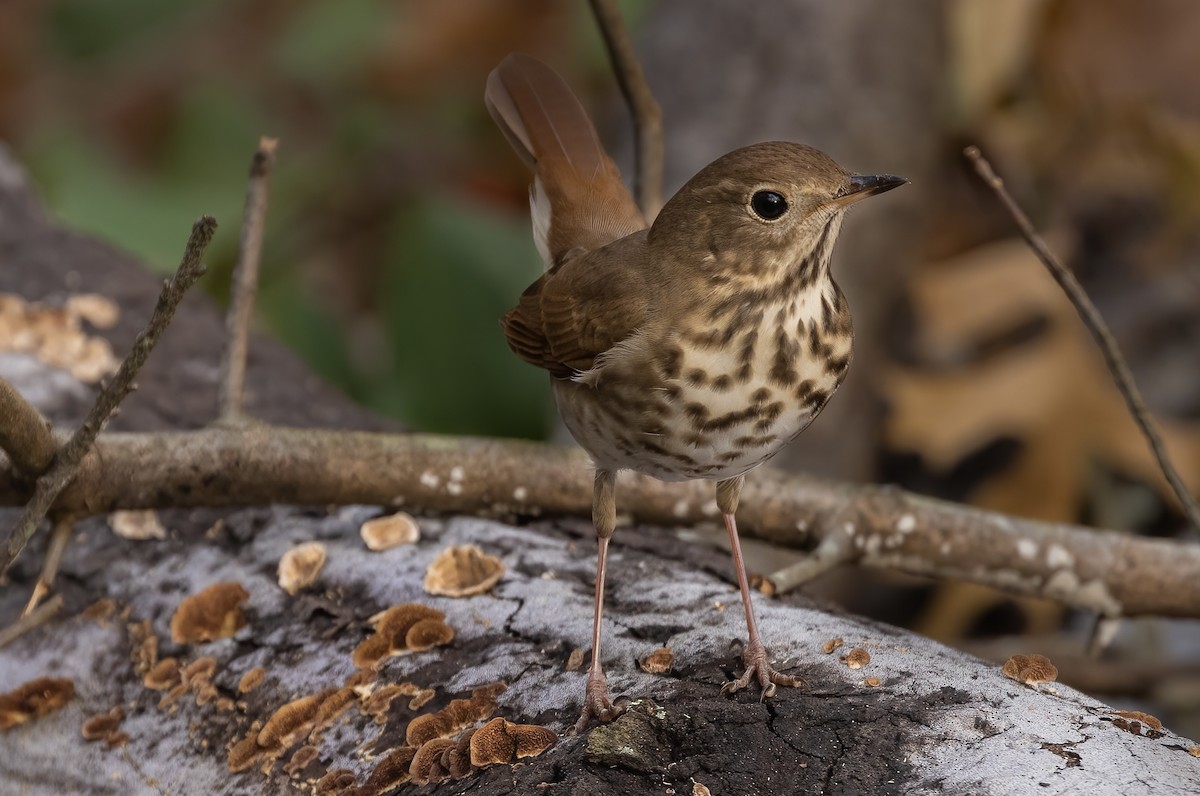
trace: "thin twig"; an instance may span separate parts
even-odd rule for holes
[[[55,519],[49,544],[43,563],[42,571],[34,586],[30,598],[20,616],[25,617],[34,611],[53,587],[63,554],[73,532],[76,520],[75,516],[64,516]]]
[[[263,426],[217,427],[192,432],[106,433],[100,437],[55,509],[93,515],[117,510],[262,505],[392,505],[415,511],[492,514],[590,516],[592,486],[587,457],[580,451],[525,441],[412,434],[386,434]],[[1200,545],[1056,523],[1034,521],[927,498],[892,488],[831,482],[763,468],[746,480],[738,521],[744,535],[809,553],[834,533],[847,536],[853,563],[925,576],[957,578],[1022,595],[1037,596],[1111,617],[1151,614],[1200,618]],[[618,484],[618,508],[639,522],[678,527],[720,521],[712,484],[700,481],[671,484],[632,474]],[[0,462],[0,505],[18,504],[25,493]]]
[[[63,605],[63,598],[61,594],[54,596],[44,604],[0,631],[0,648],[7,646],[28,632],[44,623],[58,614]]]
[[[48,469],[53,460],[57,447],[49,422],[6,381],[0,378],[0,448],[26,477],[34,478]]]
[[[1072,272],[1063,266],[1037,233],[1032,223],[1004,186],[1003,180],[997,176],[991,165],[976,146],[970,146],[963,151],[981,178],[996,194],[1011,215],[1023,237],[1066,294],[1101,350],[1108,368],[1131,413],[1149,444],[1161,470],[1169,483],[1194,533],[1200,532],[1200,507],[1173,465],[1160,434],[1153,423],[1152,416],[1134,381],[1132,374],[1105,322]]]
[[[647,82],[616,0],[591,0],[593,13],[606,45],[614,73],[634,119],[635,129],[635,150],[636,192],[639,204],[648,221],[653,221],[663,204],[662,188],[664,151],[662,113]]]
[[[278,140],[262,136],[251,162],[237,262],[232,277],[230,302],[226,317],[226,347],[221,361],[219,407],[220,419],[226,421],[234,420],[242,415],[248,339],[255,301],[268,200],[270,176]]]
[[[131,350],[112,379],[102,390],[83,423],[58,452],[51,468],[38,479],[33,495],[10,533],[0,559],[0,575],[6,571],[33,535],[61,492],[75,476],[80,463],[118,406],[135,387],[134,379],[163,332],[170,323],[182,298],[205,271],[201,258],[216,230],[217,223],[211,216],[203,216],[194,223],[181,263],[174,277],[165,283],[148,324],[135,341]]]

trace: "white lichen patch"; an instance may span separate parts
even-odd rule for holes
[[[130,540],[136,540],[167,539],[167,533],[160,521],[156,512],[152,510],[138,510],[136,511],[117,511],[109,515],[108,522],[110,527],[117,535]]]
[[[1046,557],[1047,565],[1053,569],[1065,568],[1074,566],[1075,562],[1074,556],[1066,549],[1060,545],[1056,544],[1051,544],[1047,550]]]
[[[1121,614],[1121,606],[1103,581],[1095,580],[1084,582],[1071,570],[1061,568],[1048,578],[1043,587],[1043,593],[1047,596],[1076,607],[1090,609],[1107,616],[1117,616]]]
[[[517,486],[513,492],[513,499],[519,503],[526,501],[528,497],[528,489],[523,486]]]
[[[420,483],[424,486],[431,489],[436,489],[440,483],[440,478],[434,473],[430,471],[423,471],[420,477]]]
[[[1022,558],[1028,560],[1032,560],[1036,558],[1038,553],[1038,545],[1034,540],[1024,538],[1017,540],[1016,544],[1018,555]]]
[[[896,525],[896,530],[903,534],[911,533],[916,527],[916,519],[914,515],[907,513],[898,518]]]

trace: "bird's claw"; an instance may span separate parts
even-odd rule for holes
[[[578,735],[583,733],[593,718],[604,724],[613,720],[625,712],[629,700],[624,697],[618,697],[615,701],[611,698],[605,676],[601,674],[597,677],[589,675],[585,690],[585,694],[582,713],[573,729],[573,734]]]
[[[760,702],[773,697],[778,686],[797,687],[805,687],[809,684],[801,677],[782,673],[770,666],[765,646],[760,641],[750,641],[743,651],[742,658],[746,668],[740,677],[723,685],[720,693],[725,695],[732,694],[747,687],[753,680],[757,680],[762,690]]]

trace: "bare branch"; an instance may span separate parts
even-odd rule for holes
[[[369,504],[463,513],[590,516],[591,478],[587,459],[580,451],[524,441],[283,428],[264,426],[148,434],[111,433],[101,436],[59,501],[58,510],[90,514],[129,509],[286,503],[309,505]],[[1200,617],[1200,545],[1018,518],[918,496],[891,488],[835,483],[764,469],[747,479],[738,520],[747,535],[807,552],[827,544],[843,560],[920,575],[958,578],[1022,595],[1040,596],[1112,617],[1148,614]],[[645,476],[631,476],[618,487],[618,506],[638,521],[669,526],[690,526],[719,519],[711,484],[699,481],[668,485]],[[0,505],[19,503],[24,495],[13,473],[0,466]],[[847,537],[845,553],[839,541],[825,542],[838,534]]]
[[[43,624],[57,615],[61,609],[64,601],[62,595],[56,595],[48,601],[29,613],[22,616],[12,624],[0,631],[0,648],[7,646],[28,632]]]
[[[232,278],[230,302],[226,317],[227,343],[221,362],[220,377],[219,413],[222,420],[234,420],[242,414],[249,331],[256,297],[269,190],[270,173],[274,162],[277,139],[262,137],[251,163],[239,248],[239,256]]]
[[[22,618],[32,613],[53,587],[63,554],[73,532],[76,521],[74,516],[66,516],[55,519],[50,542],[44,558],[42,571],[34,586],[31,596],[21,614]]]
[[[181,263],[174,277],[165,283],[148,324],[135,341],[131,350],[112,379],[102,390],[81,426],[59,450],[50,469],[38,479],[35,489],[21,516],[11,531],[0,557],[0,574],[5,572],[35,532],[63,490],[74,478],[79,465],[122,400],[135,388],[134,379],[171,320],[183,296],[205,271],[201,258],[215,232],[217,224],[213,217],[203,216],[194,223]]]
[[[1193,534],[1200,533],[1200,507],[1172,463],[1160,434],[1156,428],[1151,415],[1113,336],[1098,311],[1071,271],[1062,265],[1038,234],[1030,220],[1006,189],[1002,180],[976,146],[970,146],[963,151],[980,177],[996,194],[1008,211],[1029,246],[1064,291],[1101,350],[1108,368],[1131,413],[1148,442],[1157,461],[1192,528]]]
[[[32,406],[6,380],[0,379],[0,448],[24,475],[30,478],[38,476],[48,468],[53,460],[57,446],[48,421]]]
[[[652,222],[663,205],[662,183],[664,154],[662,113],[647,82],[616,0],[591,0],[593,13],[606,45],[614,73],[634,119],[635,129],[636,192],[639,204],[648,221]]]

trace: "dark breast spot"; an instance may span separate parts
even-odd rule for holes
[[[659,360],[659,368],[664,378],[671,379],[678,377],[680,372],[683,356],[683,350],[678,346],[672,346],[664,350]]]
[[[848,369],[851,357],[847,354],[842,356],[830,356],[825,360],[824,365],[826,372],[831,374],[840,376],[845,373]]]
[[[759,434],[755,435],[745,435],[736,438],[733,444],[737,447],[743,449],[751,449],[764,447],[776,442],[777,438],[775,435],[765,434]]]
[[[684,413],[695,427],[702,427],[709,414],[709,410],[706,405],[694,402],[685,405],[684,409]]]
[[[799,379],[795,364],[799,354],[799,343],[787,333],[781,326],[776,333],[776,346],[771,369],[768,375],[771,380],[785,387],[789,387]]]

